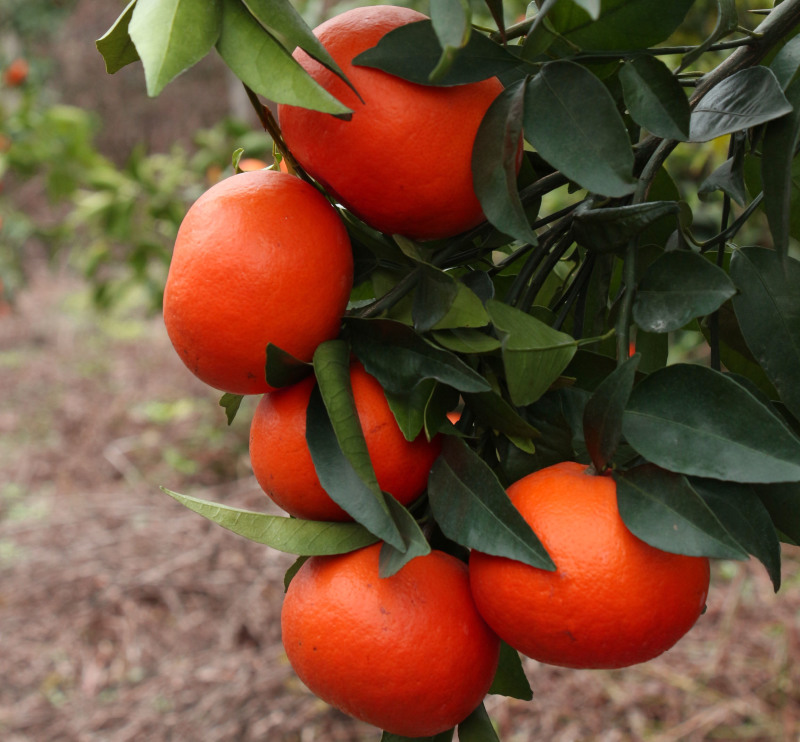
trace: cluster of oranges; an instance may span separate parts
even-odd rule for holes
[[[650,659],[669,648],[690,628],[703,610],[709,582],[709,560],[664,553],[640,541],[625,528],[617,510],[614,479],[566,462],[523,478],[508,490],[513,503],[534,529],[558,568],[553,573],[490,554],[472,552],[468,563],[439,550],[414,558],[391,577],[379,577],[380,543],[342,555],[308,558],[290,582],[281,614],[285,652],[298,675],[315,694],[343,711],[395,734],[414,737],[435,735],[463,721],[489,691],[497,668],[501,639],[530,658],[570,667],[618,667]],[[329,521],[352,519],[321,486],[306,441],[306,412],[315,382],[313,376],[276,390],[265,381],[266,350],[269,343],[307,362],[320,343],[338,336],[353,284],[353,258],[348,234],[334,206],[313,184],[287,173],[262,169],[237,174],[212,186],[189,210],[179,230],[164,296],[164,320],[172,343],[187,367],[209,386],[234,394],[262,394],[251,423],[250,454],[256,479],[273,501],[295,518]],[[354,110],[349,120],[290,106],[279,106],[280,129],[297,163],[332,197],[377,230],[423,240],[449,237],[474,226],[484,218],[473,188],[470,167],[472,144],[484,112],[503,87],[496,79],[448,88],[428,88],[350,62],[355,55],[374,45],[390,29],[425,17],[404,7],[372,6],[342,13],[315,31],[357,92],[303,52],[294,55],[315,79]],[[440,436],[407,440],[399,428],[379,382],[354,359],[350,371],[353,399],[380,487],[406,506],[421,496],[441,447]]]

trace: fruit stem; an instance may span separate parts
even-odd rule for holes
[[[298,165],[282,139],[280,128],[270,109],[261,102],[255,92],[248,85],[243,84],[249,100],[257,115],[265,131],[269,134],[282,157],[290,167],[291,170],[298,171]]]

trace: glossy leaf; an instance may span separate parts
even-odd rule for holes
[[[678,330],[694,318],[711,314],[736,293],[736,289],[724,271],[697,253],[685,250],[678,250],[664,253],[647,268],[638,286],[633,308],[633,318],[637,325],[647,331],[661,333]]]
[[[309,556],[345,553],[376,542],[376,537],[358,523],[334,523],[314,521],[278,516],[236,508],[184,495],[162,488],[164,492],[189,509],[241,536],[284,552]]]
[[[475,394],[463,394],[464,398],[468,406],[482,423],[506,435],[521,438],[536,439],[540,437],[539,431],[522,417],[502,396],[492,391]]]
[[[471,19],[472,15],[470,6],[467,0],[439,0],[431,4],[430,11],[431,22],[442,50],[438,64],[430,73],[429,80],[434,82],[442,78],[449,71],[456,59],[461,49],[468,43],[472,33]]]
[[[220,35],[222,13],[220,0],[138,0],[129,22],[128,31],[144,66],[147,91],[149,96],[156,97],[171,80],[204,57],[213,47]]]
[[[107,74],[113,74],[128,64],[139,60],[139,55],[129,35],[129,24],[137,0],[131,0],[114,23],[103,36],[96,41],[96,47],[104,58]]]
[[[667,215],[677,215],[679,208],[677,203],[672,201],[652,201],[618,207],[576,210],[573,229],[577,241],[588,249],[600,252],[610,252],[625,248],[631,239],[642,233],[648,227]],[[674,223],[677,227],[677,218]]]
[[[743,150],[740,150],[737,154],[727,160],[710,174],[698,189],[698,196],[703,200],[707,200],[708,195],[715,191],[721,191],[730,197],[741,206],[745,205],[748,197],[744,178],[743,163]]]
[[[446,537],[468,549],[476,549],[485,553],[515,559],[531,566],[554,571],[554,565],[531,528],[512,504],[499,481],[485,462],[459,439],[446,435],[441,456],[434,463],[429,480],[428,494],[430,505],[437,523]]]
[[[776,528],[785,540],[800,546],[800,484],[795,483],[787,484],[755,485],[754,490],[767,509]]]
[[[311,364],[301,361],[274,344],[268,343],[266,351],[265,378],[268,384],[274,388],[279,388],[292,385],[306,376],[311,372],[312,368]]]
[[[635,187],[632,171],[634,162],[632,149],[626,128],[610,93],[603,83],[584,67],[569,61],[559,61],[546,64],[537,75],[528,82],[525,99],[524,128],[526,138],[548,163],[587,190],[606,196],[619,197],[632,193]]]
[[[458,725],[458,736],[459,742],[500,742],[490,718],[483,703],[481,703],[469,716]]]
[[[640,356],[634,355],[617,368],[594,391],[585,406],[583,418],[584,439],[594,467],[598,472],[602,472],[613,457],[621,440],[623,414],[633,386],[636,372],[639,364]]]
[[[688,555],[732,559],[747,559],[747,554],[726,530],[714,513],[691,486],[685,477],[648,464],[613,474],[617,487],[617,498],[620,515],[631,532],[644,541],[655,547],[668,552]]]
[[[752,247],[735,251],[731,261],[731,276],[739,291],[732,301],[740,329],[748,347],[780,395],[781,399],[794,416],[800,421],[800,262],[790,257],[782,258],[777,253],[763,248]]]
[[[571,336],[553,329],[543,322],[511,306],[492,300],[486,304],[493,324],[502,337],[502,353],[507,385],[512,402],[521,407],[536,401],[562,373],[577,350],[577,343]]]
[[[623,422],[623,432],[629,444],[648,460],[670,471],[728,481],[763,483],[800,480],[800,440],[777,414],[731,377],[700,365],[676,364],[652,373],[634,388]]]
[[[769,66],[775,75],[782,89],[785,90],[795,78],[800,70],[800,37],[794,36],[786,41],[786,42],[778,51],[770,63]]]
[[[471,290],[451,274],[426,264],[420,264],[421,273],[414,295],[412,315],[416,331],[422,333],[427,332],[434,328],[441,329],[456,327],[468,328],[485,326],[489,323],[489,319],[481,301]]]
[[[498,230],[523,242],[536,244],[537,238],[530,225],[517,189],[517,165],[522,139],[522,120],[524,109],[525,85],[523,80],[506,88],[489,107],[478,129],[472,154],[473,185],[486,217]]]
[[[690,107],[683,88],[664,63],[654,57],[642,55],[624,63],[619,72],[619,78],[622,85],[624,99],[631,116],[635,122],[652,133],[663,138],[683,141],[689,138]]]
[[[394,575],[413,559],[430,553],[431,549],[430,545],[417,522],[407,509],[391,496],[387,494],[386,502],[402,536],[404,544],[404,549],[398,549],[388,543],[382,544],[379,559],[379,577],[384,578]]]
[[[219,404],[225,411],[228,426],[232,424],[239,409],[244,396],[240,394],[224,393],[220,399]]]
[[[423,431],[425,418],[425,409],[437,385],[435,380],[427,379],[417,385],[407,394],[401,394],[385,393],[387,401],[399,426],[407,440],[413,440]]]
[[[433,379],[464,392],[488,391],[490,387],[486,380],[453,354],[430,344],[403,324],[389,320],[369,320],[349,319],[346,324],[349,329],[352,348],[368,372],[377,378],[386,391],[398,394],[407,394],[423,379]]]
[[[476,354],[489,353],[501,348],[501,342],[494,337],[480,330],[465,328],[456,328],[446,331],[439,331],[432,334],[438,344],[447,349],[460,353],[471,353]]]
[[[789,113],[792,109],[772,71],[762,65],[741,70],[722,80],[703,97],[692,112],[690,124],[690,142],[704,142],[721,136],[753,127]]]
[[[739,28],[739,21],[735,0],[717,0],[717,19],[714,28],[709,36],[700,44],[684,55],[681,61],[680,70],[683,70],[700,58],[715,42],[725,37]]]
[[[276,103],[284,103],[335,114],[348,114],[350,110],[314,81],[279,41],[254,18],[240,0],[221,0],[223,10],[222,28],[217,44],[217,50],[227,65],[239,79],[255,92]]]
[[[529,701],[534,697],[530,684],[524,671],[519,653],[507,644],[501,641],[498,668],[488,693]]]
[[[758,559],[764,565],[777,593],[781,580],[781,555],[778,537],[768,511],[758,497],[752,485],[733,483],[724,483],[714,480],[691,478],[690,484],[712,510],[729,533],[744,550]]]

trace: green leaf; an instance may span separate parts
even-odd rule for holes
[[[416,385],[408,394],[385,393],[385,396],[395,418],[406,439],[412,441],[420,434],[423,429],[425,421],[425,410],[437,386],[437,381],[428,379]]]
[[[310,557],[306,556],[299,556],[287,570],[284,574],[284,593],[288,590],[289,585],[294,577],[303,565]]]
[[[398,394],[407,394],[419,383],[425,379],[433,379],[464,392],[475,392],[488,391],[490,387],[487,381],[452,353],[433,346],[404,324],[390,320],[370,320],[347,318],[346,325],[350,334],[352,348],[368,372],[377,378],[387,392]]]
[[[638,354],[628,359],[603,381],[595,390],[585,406],[583,418],[584,439],[593,464],[597,472],[603,472],[615,453],[622,437],[622,428],[623,414],[632,390],[640,358]]]
[[[796,483],[784,484],[760,485],[754,486],[754,490],[767,509],[776,528],[788,541],[800,546],[800,486]]]
[[[467,405],[481,422],[495,430],[509,436],[520,438],[535,439],[540,437],[539,431],[526,420],[504,399],[495,391],[474,394],[463,394],[464,399]]]
[[[781,557],[779,540],[768,511],[757,495],[753,486],[728,482],[724,483],[714,480],[691,478],[690,484],[712,510],[729,533],[746,552],[756,557],[765,567],[777,593],[781,580]]]
[[[237,77],[256,93],[274,102],[294,105],[334,114],[348,114],[350,110],[314,81],[283,45],[252,16],[240,0],[222,0],[222,28],[216,46],[221,57]]]
[[[515,70],[524,66],[524,62],[511,53],[510,49],[494,42],[481,33],[471,33],[468,42],[460,51],[445,74],[432,81],[431,76],[439,64],[443,52],[431,21],[423,20],[401,26],[385,34],[377,45],[356,56],[352,64],[376,68],[418,84],[435,84],[439,86],[448,86],[475,82]]]
[[[468,549],[476,549],[485,553],[517,560],[529,565],[548,570],[554,570],[555,566],[531,528],[511,502],[499,481],[485,462],[459,439],[446,435],[441,456],[435,462],[430,475],[428,496],[433,515],[445,536]]]
[[[478,129],[472,154],[473,185],[487,220],[500,231],[521,241],[536,244],[537,238],[530,225],[517,189],[517,165],[522,136],[522,121],[524,109],[525,83],[520,81],[506,88],[490,105]]]
[[[736,289],[724,271],[699,254],[686,250],[678,250],[664,253],[647,268],[638,286],[633,308],[633,319],[639,327],[649,332],[662,333],[678,330],[694,318],[711,314],[736,293]]]
[[[639,538],[655,547],[668,552],[688,555],[730,559],[747,559],[748,555],[734,540],[701,497],[693,489],[684,476],[666,471],[650,464],[646,464],[626,471],[613,473],[617,488],[617,498],[620,515],[630,531]]]
[[[679,205],[673,201],[651,201],[618,207],[576,209],[573,227],[576,240],[588,249],[600,252],[608,252],[617,251],[627,246],[630,241],[664,216],[677,215],[679,211]]]
[[[800,419],[800,262],[790,257],[782,258],[776,253],[763,248],[752,247],[735,251],[731,260],[731,276],[740,292],[732,299],[736,317],[747,345],[780,395],[781,399],[796,419]]]
[[[780,85],[785,90],[795,78],[800,67],[800,36],[794,36],[785,43],[777,53],[769,65]]]
[[[96,47],[104,58],[107,74],[113,74],[128,64],[139,60],[139,55],[129,35],[129,25],[137,0],[131,0],[117,19],[104,35],[96,41]]]
[[[501,348],[501,342],[494,337],[480,330],[465,328],[455,328],[449,330],[433,332],[433,337],[439,345],[449,350],[459,353],[475,354],[490,353]]]
[[[503,363],[506,373],[506,381],[511,399],[515,405],[522,406],[535,402],[563,372],[577,350],[577,343],[571,336],[553,329],[539,320],[515,308],[492,299],[486,306],[495,328],[503,335],[502,344]]]
[[[769,68],[756,66],[741,70],[722,80],[703,97],[692,112],[690,124],[690,142],[704,142],[725,135],[753,127],[789,113],[792,109],[790,102],[786,99],[774,74]]]
[[[690,108],[683,88],[664,63],[652,56],[642,55],[624,63],[619,73],[624,99],[631,116],[635,122],[652,133],[663,138],[684,141],[689,137]]]
[[[572,62],[560,61],[545,64],[537,76],[528,81],[525,100],[524,127],[526,138],[549,164],[582,187],[592,192],[611,197],[622,197],[633,192],[636,183],[632,175],[634,157],[627,130],[610,93],[600,80],[585,68]]]
[[[225,411],[228,426],[232,424],[239,409],[244,396],[240,394],[224,393],[220,399],[219,404]]]
[[[220,0],[137,0],[128,27],[128,31],[144,66],[147,91],[151,97],[157,96],[170,81],[204,57],[214,46],[220,34],[222,11]]]
[[[452,303],[444,316],[433,326],[434,330],[457,329],[469,330],[471,328],[483,327],[489,324],[489,317],[479,296],[468,286],[463,281],[446,274],[454,281],[456,288],[456,293]]]
[[[708,194],[718,190],[729,196],[740,206],[744,206],[747,200],[747,191],[745,186],[743,165],[744,159],[744,151],[741,147],[735,155],[727,160],[710,174],[698,189],[698,196],[703,200],[707,200]]]
[[[268,343],[266,351],[265,378],[268,384],[275,389],[292,385],[306,376],[312,371],[312,364],[300,360],[272,343]]]
[[[414,295],[412,314],[415,330],[421,334],[434,328],[441,329],[456,327],[481,327],[488,324],[489,319],[481,301],[469,288],[452,275],[430,265],[422,263],[420,267],[420,276]]]
[[[711,45],[738,29],[739,23],[735,0],[717,0],[717,20],[714,28],[710,35],[699,45],[683,56],[680,66],[679,71],[685,69],[703,55]]]
[[[522,665],[519,653],[501,640],[500,649],[500,656],[496,673],[488,693],[510,697],[525,701],[533,699],[533,693]]]
[[[381,547],[379,559],[379,574],[381,578],[389,577],[395,574],[410,561],[418,556],[423,556],[430,553],[431,547],[417,522],[407,509],[391,496],[387,494],[386,501],[403,538],[404,549],[398,549],[388,543],[384,543]]]
[[[481,703],[469,716],[458,725],[458,734],[459,742],[499,742],[499,739],[483,703]]]
[[[460,51],[468,42],[472,33],[471,19],[472,15],[470,6],[467,0],[440,0],[431,4],[430,10],[431,22],[442,50],[441,56],[438,63],[429,76],[430,82],[435,82],[443,77],[450,70]]]
[[[345,553],[377,542],[376,537],[358,523],[333,523],[305,520],[244,510],[177,493],[161,487],[164,492],[189,509],[241,536],[284,552],[309,556]]]
[[[731,377],[702,366],[676,363],[653,373],[634,388],[623,422],[623,432],[629,444],[648,460],[670,471],[728,481],[764,483],[800,480],[800,441],[777,414]]]

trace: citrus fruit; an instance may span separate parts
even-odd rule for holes
[[[7,66],[3,73],[3,79],[6,85],[10,87],[17,87],[23,84],[27,79],[29,72],[29,64],[25,58],[16,58]]]
[[[379,543],[347,554],[309,558],[289,583],[281,614],[282,638],[287,657],[298,676],[314,694],[344,712],[394,734],[412,737],[432,736],[455,726],[474,710],[489,689],[498,663],[499,640],[478,614],[471,595],[466,564],[439,550],[413,559],[391,577],[379,578]]]
[[[238,164],[239,171],[246,172],[264,169],[268,167],[267,163],[257,158],[241,158]]]
[[[447,237],[465,231],[484,220],[483,213],[473,188],[471,161],[474,140],[485,111],[504,87],[497,78],[452,87],[432,87],[409,82],[376,69],[351,64],[353,57],[378,43],[383,35],[401,25],[427,18],[422,14],[408,8],[381,5],[355,8],[333,17],[315,29],[316,34],[363,100],[339,77],[298,48],[293,55],[312,77],[354,112],[349,121],[328,114],[283,104],[277,109],[284,140],[300,165],[348,208],[375,229],[422,240]]]
[[[230,393],[253,394],[271,390],[265,379],[266,348],[269,342],[304,361],[309,361],[319,343],[337,336],[353,281],[353,257],[348,235],[335,209],[314,187],[296,177],[273,171],[260,170],[233,175],[212,186],[191,206],[179,228],[165,289],[163,315],[169,338],[185,365],[206,384]]]
[[[293,385],[264,395],[257,406],[251,423],[250,438],[250,454],[253,471],[261,487],[278,506],[296,517],[312,520],[333,521],[351,520],[350,516],[330,498],[319,482],[306,440],[306,411],[316,379],[309,377]],[[401,504],[408,505],[424,491],[431,466],[441,450],[440,435],[428,441],[423,432],[413,441],[406,440],[391,411],[380,383],[364,369],[358,361],[351,363],[350,376],[354,401],[378,483],[382,490],[391,493]]]
[[[528,566],[518,561],[474,551],[470,555],[471,585],[477,606],[489,625],[513,648],[540,662],[575,668],[618,668],[646,661],[669,649],[691,628],[704,609],[709,583],[709,559],[662,552],[639,539],[626,528],[617,508],[616,485],[611,475],[598,476],[576,462],[563,462],[524,477],[507,488],[510,499],[540,539],[558,569],[552,572]]]

